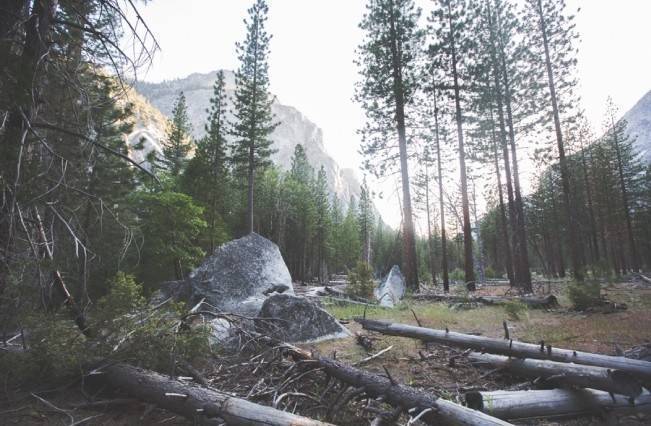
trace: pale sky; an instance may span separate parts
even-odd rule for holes
[[[359,143],[356,131],[363,123],[363,115],[359,107],[352,102],[353,84],[358,80],[357,69],[353,63],[354,53],[363,35],[357,27],[365,7],[365,0],[269,0],[268,30],[273,36],[271,41],[270,72],[271,90],[283,104],[294,106],[323,129],[326,149],[341,166],[359,170],[360,158],[357,152]],[[606,98],[610,95],[623,113],[633,106],[651,87],[651,26],[648,21],[651,16],[651,0],[567,0],[571,11],[581,7],[577,20],[577,28],[581,36],[578,71],[581,85],[580,92],[585,110],[596,132],[600,133]],[[234,42],[243,40],[246,31],[242,21],[252,0],[155,0],[140,8],[142,16],[158,39],[161,49],[147,73],[140,75],[141,79],[154,82],[186,76],[194,72],[206,72],[218,69],[236,69],[238,65]],[[390,199],[376,201],[383,216],[393,225],[399,224],[398,202]],[[429,2],[417,0],[417,4],[427,7]]]

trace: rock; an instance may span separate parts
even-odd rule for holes
[[[206,258],[202,264],[190,274],[188,280],[190,287],[190,303],[194,305],[202,301],[220,311],[255,317],[261,309],[263,303],[271,292],[281,290],[290,295],[294,294],[291,277],[278,248],[273,242],[257,234],[253,233],[224,244],[215,250],[214,254]]]
[[[405,280],[398,266],[394,265],[389,273],[375,290],[374,293],[381,306],[392,307],[400,301],[404,296],[406,287]]]
[[[334,338],[346,337],[351,333],[331,315],[314,303],[305,298],[284,294],[276,294],[271,296],[265,301],[259,314],[259,319],[256,326],[260,332],[287,342],[311,342]]]

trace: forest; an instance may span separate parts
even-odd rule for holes
[[[216,75],[200,138],[194,136],[186,94],[178,92],[157,151],[127,139],[142,120],[134,111],[134,83],[165,47],[145,18],[146,2],[126,0],[4,0],[0,6],[0,375],[0,424],[157,424],[172,418],[172,424],[508,424],[531,419],[578,417],[587,424],[625,419],[640,425],[651,420],[651,335],[644,325],[651,324],[651,168],[615,102],[609,98],[601,128],[592,127],[578,95],[578,33],[574,15],[564,0],[366,0],[354,65],[359,79],[350,83],[350,94],[365,116],[356,136],[362,161],[358,194],[342,200],[333,190],[324,166],[310,159],[304,143],[295,144],[288,169],[275,161],[274,130],[281,124],[273,111],[269,66],[274,44],[267,22],[274,1],[252,0],[243,23],[246,37],[234,46],[238,63],[232,97],[223,70]],[[376,204],[381,192],[374,182],[391,176],[399,180],[400,225],[387,224]]]

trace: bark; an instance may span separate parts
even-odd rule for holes
[[[156,405],[161,408],[174,412],[200,424],[223,424],[220,418],[230,425],[271,425],[284,426],[288,425],[317,426],[325,426],[329,424],[257,404],[215,390],[189,383],[185,383],[149,370],[142,369],[126,364],[115,364],[102,370],[104,379],[109,385],[119,388],[131,396]]]
[[[429,170],[428,168],[429,158],[424,158],[425,174],[425,197],[426,209],[428,240],[427,238],[428,246],[428,258],[429,262],[430,272],[432,276],[432,282],[435,286],[437,282],[436,277],[436,272],[432,239],[431,220],[430,208],[429,189]]]
[[[476,291],[472,244],[473,246],[468,196],[467,173],[465,161],[465,151],[462,124],[462,115],[460,103],[460,91],[457,61],[456,41],[454,31],[454,26],[450,2],[448,2],[448,19],[450,28],[449,39],[452,61],[452,69],[454,84],[455,118],[457,130],[458,142],[461,191],[462,201],[463,226],[464,242],[464,262],[465,282],[469,291]]]
[[[542,359],[568,363],[597,366],[624,371],[629,373],[643,381],[647,385],[651,385],[651,362],[593,353],[556,348],[550,346],[544,347],[544,341],[539,344],[534,344],[452,332],[381,321],[356,318],[355,320],[362,325],[364,329],[379,332],[383,334],[415,338],[427,342],[432,342],[491,353],[524,358]]]
[[[642,413],[647,415],[651,413],[651,394],[646,393],[636,398],[635,403],[631,404],[628,398],[618,395],[612,395],[606,392],[590,389],[555,389],[547,390],[475,392],[465,393],[466,404],[472,408],[502,419],[515,419],[572,417],[580,415],[593,415],[597,413],[610,412],[620,415]]]
[[[438,114],[438,108],[436,98],[436,94],[434,94],[434,105],[435,109],[434,113],[435,123],[435,139],[437,155],[437,170],[438,178],[439,200],[441,227],[441,254],[442,258],[441,263],[444,292],[449,292],[449,279],[447,255],[447,246],[446,229],[444,203],[444,197],[442,177],[442,166],[439,129]]]
[[[497,143],[495,139],[495,134],[494,127],[492,127],[492,141],[495,171],[496,175],[499,203],[500,225],[504,247],[505,267],[510,286],[513,287],[515,284],[513,266],[513,259],[511,250],[511,246],[509,238],[508,226],[501,179],[501,174],[499,166],[499,159],[497,147]]]
[[[546,21],[542,7],[542,0],[538,0],[538,8],[537,12],[540,20],[540,28],[543,41],[545,56],[545,62],[552,107],[559,159],[564,206],[566,216],[568,225],[568,242],[574,277],[578,282],[582,282],[584,278],[584,269],[581,259],[581,246],[571,202],[571,196],[569,170],[565,156],[565,152],[558,105],[555,84],[550,55]]]
[[[620,394],[632,398],[639,396],[642,392],[642,387],[632,374],[618,370],[612,370],[608,368],[535,359],[525,359],[513,358],[505,356],[474,352],[469,354],[468,358],[474,365],[485,365],[502,370],[519,377],[534,379],[542,379],[542,384],[557,387],[564,387],[568,386],[597,389],[616,394]]]
[[[402,67],[397,32],[395,25],[394,7],[390,7],[390,14],[391,53],[392,57],[393,85],[395,104],[395,114],[399,144],[399,150],[403,203],[403,219],[404,229],[403,234],[404,268],[407,287],[413,291],[417,291],[419,287],[417,272],[416,245],[415,240],[409,180],[407,146],[405,124],[405,96],[402,75]]]
[[[420,419],[427,424],[437,425],[441,424],[452,425],[509,425],[506,422],[438,397],[426,391],[422,391],[396,382],[390,377],[383,376],[343,364],[335,360],[323,357],[314,356],[309,352],[288,344],[281,345],[296,358],[313,360],[317,361],[318,367],[322,368],[326,374],[356,388],[363,389],[364,393],[372,397],[381,397],[388,403],[409,413],[414,417],[420,413],[424,413]],[[278,342],[270,338],[268,343],[274,346],[278,346]]]

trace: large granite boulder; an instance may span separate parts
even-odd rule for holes
[[[239,239],[228,242],[217,248],[213,254],[205,259],[201,265],[191,273],[188,279],[192,305],[202,301],[221,311],[255,317],[260,310],[264,301],[274,292],[281,292],[292,295],[294,294],[291,277],[277,245],[260,235],[253,233]]]
[[[374,291],[375,296],[378,300],[381,306],[392,307],[400,301],[404,296],[406,287],[405,280],[398,266],[394,265],[388,274]]]
[[[256,322],[258,331],[284,341],[291,342],[310,342],[343,337],[350,335],[347,329],[338,322],[334,317],[314,303],[305,298],[284,294],[274,294],[265,301],[259,314],[259,318]]]

